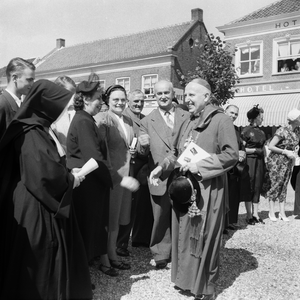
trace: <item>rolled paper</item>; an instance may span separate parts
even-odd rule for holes
[[[138,141],[136,137],[133,138],[130,148],[131,147],[133,149],[135,149],[136,148],[137,142]]]
[[[85,176],[87,175],[99,167],[98,164],[95,159],[92,158],[90,159],[83,165],[81,169],[77,174],[79,176]]]

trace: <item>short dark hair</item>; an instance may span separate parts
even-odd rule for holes
[[[10,82],[12,73],[16,72],[20,72],[27,68],[32,69],[30,70],[35,71],[36,68],[33,63],[18,57],[11,59],[6,68],[6,72],[7,82]]]

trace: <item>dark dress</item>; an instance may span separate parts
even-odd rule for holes
[[[245,141],[245,148],[251,148],[251,149],[255,148],[261,150],[260,153],[247,154],[247,163],[249,166],[249,170],[251,189],[251,199],[253,203],[259,203],[260,195],[264,178],[264,160],[263,147],[265,143],[266,139],[265,133],[257,127],[251,125],[244,128],[241,134],[241,138]]]
[[[294,215],[300,215],[300,171],[300,167],[299,165],[295,165],[292,172],[291,180],[291,184],[293,188],[295,191],[294,210]],[[298,151],[298,157],[300,154],[300,148]],[[299,143],[298,145],[300,146]]]
[[[61,158],[57,151],[56,145],[48,132],[50,125],[58,116],[71,97],[71,93],[47,80],[38,80],[32,87],[23,105],[18,112],[9,127],[0,144],[0,166],[1,170],[0,185],[0,226],[1,238],[0,257],[1,261],[0,294],[0,299],[92,299],[91,285],[88,266],[81,236],[78,227],[72,204],[73,181],[74,177],[68,171],[64,164],[65,159]]]
[[[271,151],[271,152],[267,159],[266,168],[267,170],[265,178],[266,192],[265,197],[275,202],[276,201],[283,202],[286,200],[287,190],[287,186],[292,174],[293,163],[292,159],[289,159],[286,155],[277,153]],[[275,146],[281,149],[294,150],[299,142],[299,138],[298,133],[292,131],[288,126],[280,127],[275,133],[275,137],[276,135],[279,139],[279,143]]]
[[[87,256],[89,261],[98,256],[107,253],[107,232],[105,228],[108,224],[109,206],[109,193],[112,182],[106,159],[106,155],[107,151],[104,142],[102,143],[99,136],[98,129],[92,116],[83,110],[77,111],[70,125],[67,138],[67,164],[68,168],[82,167],[90,158],[94,158],[98,162],[99,168],[87,175],[84,181],[74,191],[73,196],[75,209],[81,234],[83,238]]]

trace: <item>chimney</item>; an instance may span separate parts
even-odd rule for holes
[[[56,48],[59,49],[62,47],[65,47],[65,39],[59,38],[61,39],[56,39]]]
[[[197,20],[201,22],[203,22],[203,10],[199,8],[196,8],[191,10],[192,21],[197,21]]]

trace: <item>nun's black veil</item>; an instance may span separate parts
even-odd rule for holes
[[[13,139],[18,135],[34,126],[42,126],[48,128],[57,119],[69,102],[72,96],[72,93],[64,88],[57,85],[49,80],[41,79],[34,83],[29,93],[26,97],[23,104],[18,111],[7,129],[0,143],[0,151]]]
[[[7,129],[0,143],[0,234],[1,238],[0,257],[0,299],[13,299],[21,299],[67,298],[91,299],[92,295],[88,265],[83,244],[72,205],[73,177],[68,171],[56,150],[55,143],[48,133],[49,126],[57,119],[69,102],[72,96],[71,92],[47,80],[38,80],[33,85],[25,100]],[[52,236],[52,241],[49,246],[48,236]]]

